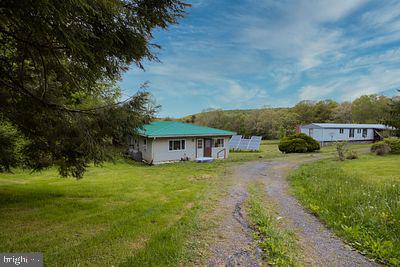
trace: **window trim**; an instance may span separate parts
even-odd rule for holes
[[[349,131],[349,138],[354,138],[355,136],[355,129],[354,128],[350,128]]]
[[[369,129],[366,128],[362,129],[362,136],[363,138],[367,138],[368,136],[368,130]]]
[[[204,148],[203,139],[197,139],[197,145],[196,143],[197,149],[203,149]],[[201,144],[201,146],[198,145]]]
[[[168,151],[170,152],[185,151],[186,151],[186,139],[171,139],[169,140],[168,141]],[[180,141],[180,149],[170,149],[170,142],[174,142],[175,141]],[[182,149],[182,142],[184,142],[184,149]]]
[[[210,147],[215,148],[224,148],[225,146],[225,142],[224,138],[213,138],[212,141],[212,146]],[[222,146],[214,146],[216,145],[218,140],[222,140]]]

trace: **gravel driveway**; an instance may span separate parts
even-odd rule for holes
[[[266,264],[262,262],[259,249],[255,247],[252,238],[252,233],[245,218],[242,205],[247,197],[247,185],[252,180],[262,180],[266,185],[266,191],[269,198],[275,202],[279,215],[285,219],[285,227],[295,232],[298,238],[304,257],[300,260],[302,265],[309,266],[378,266],[350,247],[333,234],[314,216],[306,211],[288,191],[287,174],[302,163],[320,158],[320,156],[301,155],[273,161],[252,162],[234,167],[234,183],[228,196],[221,200],[216,212],[223,217],[217,231],[218,237],[210,246],[210,256],[208,260],[208,266],[265,266]]]

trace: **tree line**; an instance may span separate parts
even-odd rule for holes
[[[290,108],[265,108],[249,110],[209,110],[193,115],[185,117],[181,120],[191,123],[234,131],[241,135],[247,136],[256,135],[263,136],[264,139],[277,139],[295,133],[297,125],[307,124],[315,122],[324,123],[330,122],[335,123],[383,123],[395,126],[397,111],[400,99],[400,96],[391,97],[375,95],[363,95],[351,102],[344,101],[340,103],[332,100],[312,101],[302,101]]]

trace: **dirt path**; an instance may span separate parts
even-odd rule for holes
[[[285,227],[292,230],[297,234],[304,257],[301,263],[307,266],[378,266],[371,262],[331,233],[316,217],[306,211],[288,191],[287,174],[302,163],[320,158],[305,156],[301,156],[293,160],[282,160],[259,162],[251,162],[235,167],[234,172],[234,183],[230,190],[230,194],[225,199],[221,200],[219,207],[216,212],[224,217],[217,230],[217,240],[210,247],[210,257],[208,261],[208,266],[264,266],[261,258],[259,249],[254,246],[251,235],[251,230],[243,216],[242,205],[247,196],[247,184],[252,180],[261,180],[265,183],[268,196],[276,204],[279,215],[284,218],[286,223]]]

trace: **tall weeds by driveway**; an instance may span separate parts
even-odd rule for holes
[[[342,162],[331,159],[304,165],[292,174],[290,179],[294,193],[307,208],[315,214],[338,234],[361,252],[381,262],[391,265],[400,266],[400,173],[399,169],[400,155],[380,157],[373,155],[364,155],[358,160]]]

